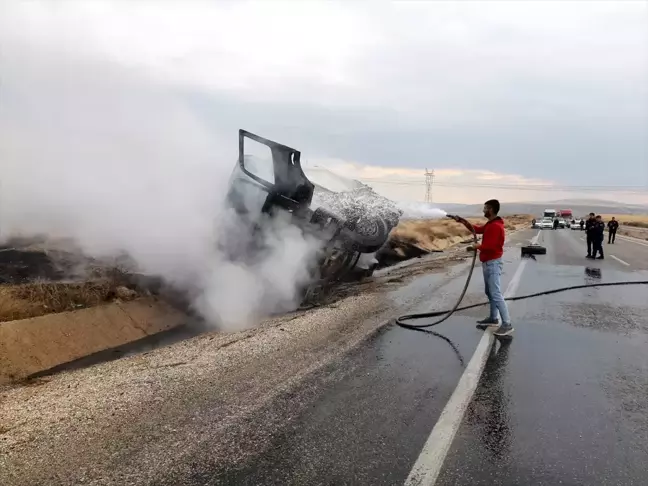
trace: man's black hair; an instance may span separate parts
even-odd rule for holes
[[[484,204],[490,207],[494,214],[496,215],[499,213],[500,209],[500,205],[499,201],[495,199],[487,200]]]
[[[592,212],[588,214],[591,216],[595,216],[595,213]]]

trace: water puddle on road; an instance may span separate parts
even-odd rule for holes
[[[596,286],[603,283],[648,281],[648,272],[644,271],[627,272],[602,265],[593,266],[555,265],[528,265],[517,295],[523,295],[552,289],[572,286],[591,285],[587,288],[572,290],[536,298],[526,302],[526,317],[535,320],[551,320],[563,322],[581,328],[619,333],[625,335],[644,334],[648,333],[648,285]]]

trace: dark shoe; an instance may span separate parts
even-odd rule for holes
[[[488,329],[496,329],[500,327],[499,324],[477,324],[476,328],[480,330],[485,331]]]
[[[498,319],[494,319],[494,320],[489,317],[476,322],[477,323],[477,329],[484,330],[488,329],[489,328],[498,328],[499,326],[499,321]]]
[[[494,336],[499,337],[508,337],[512,335],[514,331],[514,329],[510,323],[507,323],[500,326],[493,332]]]
[[[595,259],[602,260],[604,259],[604,256],[600,256]]]
[[[586,258],[590,259],[594,259],[595,257],[591,255],[587,255]]]

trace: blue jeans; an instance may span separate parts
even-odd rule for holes
[[[501,317],[502,324],[510,324],[510,318],[507,306],[502,293],[500,283],[503,266],[502,258],[500,258],[481,263],[482,264],[485,287],[485,291],[490,303],[490,318],[494,320],[498,318],[498,310]]]

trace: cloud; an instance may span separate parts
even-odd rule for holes
[[[195,112],[182,94],[137,70],[56,44],[46,47],[4,43],[2,55],[2,104],[0,108],[0,159],[1,169],[0,214],[0,240],[17,235],[72,238],[85,253],[96,258],[112,258],[127,254],[133,262],[134,271],[159,277],[186,292],[209,323],[229,328],[253,325],[259,315],[296,307],[319,243],[278,222],[263,233],[262,251],[254,252],[254,260],[247,258],[246,249],[250,247],[249,235],[224,204],[237,152],[236,136],[213,132]]]
[[[487,170],[497,174],[520,174],[523,178],[573,182],[583,185],[648,186],[648,5],[643,2],[380,2],[364,3],[342,2],[99,2],[4,2],[0,19],[1,40],[15,52],[65,50],[102,62],[116,63],[181,96],[215,135],[231,136],[242,127],[301,148],[306,158],[339,159],[374,167],[463,171]]]
[[[598,190],[581,191],[564,188],[568,186],[579,186],[578,181],[557,181],[549,179],[531,178],[518,174],[497,173],[492,171],[477,170],[435,169],[432,190],[433,201],[459,203],[479,203],[494,197],[504,202],[541,201],[581,198],[585,199],[622,200],[635,204],[648,204],[648,196],[635,191],[625,192],[611,192],[602,188]],[[425,180],[424,171],[416,168],[371,166],[337,159],[314,159],[309,161],[307,167],[323,167],[334,173],[359,180],[372,187],[383,196],[400,201],[423,202],[425,195]]]

